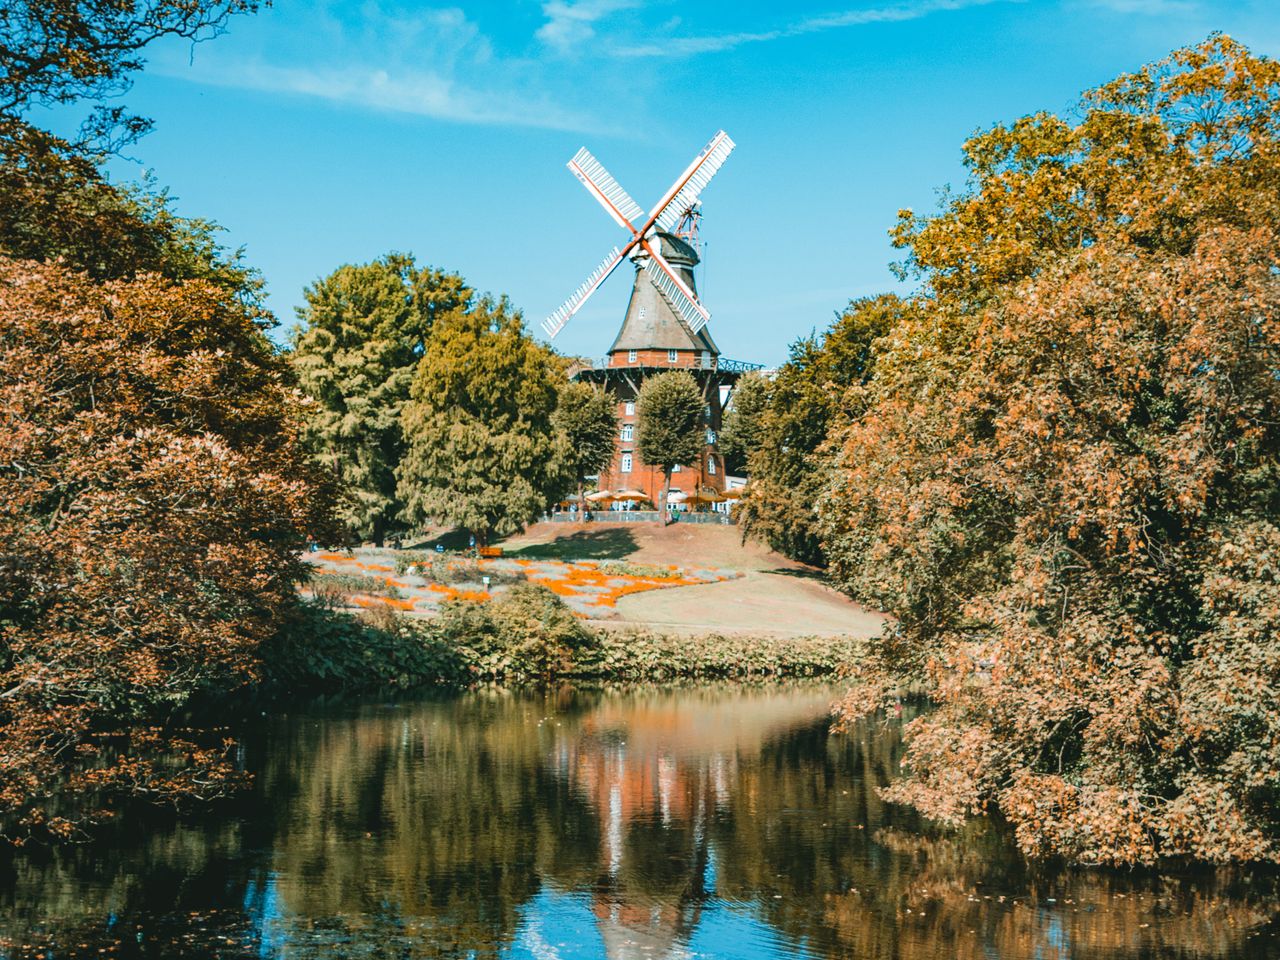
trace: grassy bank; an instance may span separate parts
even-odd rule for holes
[[[410,688],[429,685],[459,686],[488,681],[519,683],[571,678],[638,681],[686,678],[731,678],[813,676],[831,673],[856,656],[860,640],[841,637],[783,638],[769,636],[671,635],[648,629],[604,630],[585,626],[551,590],[523,584],[491,603],[454,602],[446,605],[439,616],[430,620],[404,618],[388,608],[353,614],[313,603],[301,606],[267,657],[267,689],[274,694],[320,691]]]

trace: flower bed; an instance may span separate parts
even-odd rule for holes
[[[622,561],[569,561],[502,558],[439,557],[430,555],[396,556],[389,558],[394,565],[369,561],[353,554],[321,553],[306,556],[321,569],[320,573],[336,580],[345,575],[354,588],[362,581],[370,583],[369,590],[351,589],[346,596],[350,605],[369,609],[380,605],[425,615],[435,612],[443,602],[456,600],[483,603],[513,584],[527,580],[551,589],[580,618],[600,619],[615,616],[617,601],[626,596],[652,590],[719,582],[738,576],[730,571],[638,564]],[[372,589],[373,579],[387,588]],[[482,581],[489,577],[488,591]]]

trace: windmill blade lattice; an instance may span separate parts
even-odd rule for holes
[[[643,267],[659,291],[683,323],[695,334],[709,321],[711,315],[703,306],[690,296],[686,286],[676,278],[675,271],[654,251],[643,260]]]
[[[588,277],[585,281],[563,305],[544,321],[542,325],[549,337],[554,337],[567,322],[622,261],[624,257],[623,252],[615,246],[610,253]]]
[[[594,156],[584,146],[567,165],[619,225],[636,233],[635,223],[643,217],[644,211],[625,191]]]
[[[687,209],[696,203],[700,194],[724,163],[734,148],[736,144],[721,130],[707,145],[686,171],[687,180],[657,214],[656,221],[660,229],[668,231],[673,228]]]

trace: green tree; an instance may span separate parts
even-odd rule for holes
[[[851,302],[825,335],[808,337],[793,343],[788,361],[765,383],[758,385],[765,402],[749,395],[750,420],[735,420],[734,430],[742,437],[750,480],[738,513],[744,534],[763,541],[791,558],[818,565],[825,563],[818,526],[817,503],[834,476],[834,453],[826,442],[832,432],[847,423],[862,405],[862,389],[874,373],[875,344],[897,323],[908,306],[896,296],[888,295]]]
[[[396,523],[406,504],[397,497],[395,472],[406,449],[400,420],[415,372],[437,318],[470,302],[472,293],[459,275],[416,265],[413,256],[393,253],[365,265],[345,265],[305,289],[306,306],[298,310],[300,325],[293,331],[291,359],[302,389],[313,399],[308,418],[307,442],[318,458],[335,472],[349,495],[341,516],[358,539],[370,539],[381,546],[388,530]]]
[[[724,458],[726,474],[745,474],[748,470],[749,452],[759,447],[762,419],[769,407],[770,393],[770,376],[760,371],[750,371],[739,379],[733,390],[724,416],[718,444],[719,450]]]
[[[481,299],[469,307],[458,307],[438,320],[413,381],[410,400],[405,406],[401,423],[408,447],[397,471],[399,496],[405,503],[404,516],[410,523],[439,522],[465,528],[484,546],[491,535],[514,534],[539,515],[564,488],[562,440],[553,421],[558,394],[565,377],[563,359],[526,336],[519,316],[506,300]]]
[[[1280,67],[1217,35],[1086,95],[1077,123],[1042,114],[977,135],[964,146],[972,183],[934,218],[904,214],[897,236],[927,284],[917,306],[879,348],[866,411],[843,433],[839,481],[821,506],[832,573],[849,591],[894,613],[897,626],[856,670],[861,680],[844,705],[851,718],[883,704],[905,677],[924,684],[938,708],[906,726],[905,775],[886,794],[946,823],[998,807],[1026,854],[1097,863],[1148,863],[1179,854],[1209,861],[1280,860],[1280,634],[1274,612],[1280,605],[1280,432],[1273,412],[1280,406],[1280,284],[1275,266],[1280,230]]]
[[[589,476],[598,473],[609,465],[614,455],[619,428],[615,401],[611,395],[586,383],[570,382],[561,389],[554,419],[555,426],[564,436],[564,468],[574,481],[578,496],[579,512],[583,515],[585,479]]]
[[[657,466],[662,470],[664,479],[659,509],[659,523],[665,523],[671,475],[675,466],[695,463],[701,457],[705,443],[703,416],[705,401],[694,378],[688,372],[672,370],[646,379],[641,387],[637,403],[637,451],[644,462]]]

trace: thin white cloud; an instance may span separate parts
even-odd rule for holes
[[[595,38],[595,23],[614,13],[639,6],[642,0],[550,0],[542,5],[543,14],[548,20],[536,32],[535,37],[545,45],[563,53],[571,52]]]
[[[596,128],[587,118],[561,108],[549,101],[519,97],[509,92],[473,90],[447,76],[429,71],[397,71],[361,66],[331,69],[280,67],[253,63],[236,65],[233,70],[203,71],[190,78],[210,85],[313,97],[334,103],[360,106],[466,124],[519,126],[568,131],[582,131]]]
[[[1184,15],[1198,12],[1199,4],[1193,0],[1085,0],[1086,6],[1107,10],[1118,14],[1129,15],[1159,16]]]
[[[370,2],[362,5],[359,18],[340,20],[326,4],[317,10],[309,42],[227,59],[221,47],[208,47],[197,62],[156,62],[154,72],[210,85],[309,97],[333,103],[427,117],[450,122],[582,131],[600,128],[591,118],[561,105],[545,90],[537,62],[496,56],[490,39],[458,8],[412,9]],[[596,5],[620,2],[616,0],[591,0]]]
[[[1007,0],[924,0],[920,2],[845,11],[833,14],[805,18],[771,30],[751,32],[732,32],[697,36],[671,37],[659,42],[614,46],[611,51],[616,57],[678,57],[725,51],[747,44],[772,41],[830,30],[877,23],[903,22],[922,18],[935,13],[953,11],[1000,2]],[[1143,0],[1128,0],[1135,3]]]

